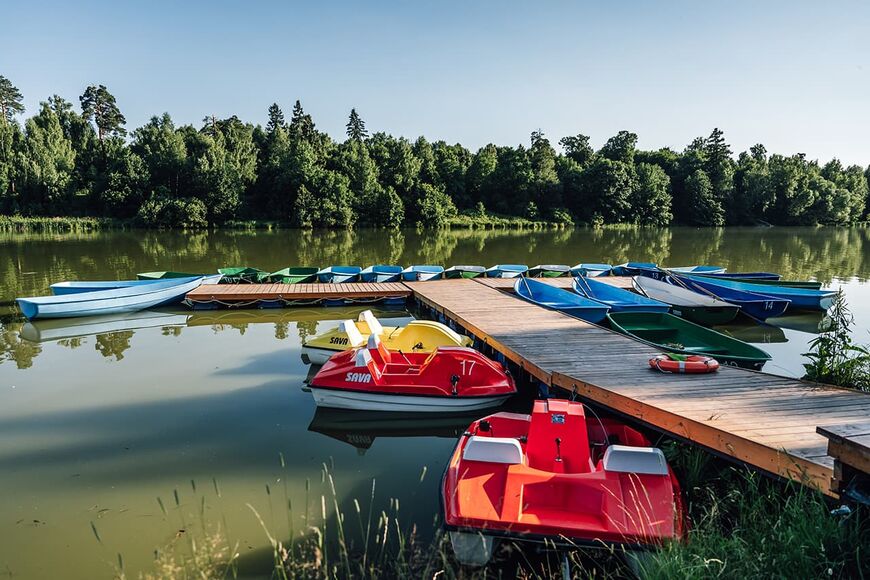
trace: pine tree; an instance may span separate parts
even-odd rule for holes
[[[365,124],[354,108],[352,108],[347,125],[346,126],[348,138],[355,141],[360,141],[368,137],[368,133],[365,128]]]
[[[23,97],[19,90],[12,84],[10,80],[0,74],[0,113],[5,122],[11,123],[14,115],[23,113],[25,109],[22,103]]]
[[[305,113],[299,100],[295,101],[289,129],[292,136],[304,139],[310,139],[314,134],[315,126],[312,117]]]
[[[276,130],[285,128],[285,123],[284,114],[277,103],[273,103],[268,110],[268,118],[269,118],[266,129],[269,134],[273,134]]]
[[[90,85],[85,91],[80,100],[84,117],[89,121],[93,119],[97,127],[99,140],[102,141],[106,135],[126,136],[126,130],[122,127],[127,121],[117,106],[115,98],[104,85]]]

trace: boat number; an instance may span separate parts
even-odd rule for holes
[[[469,361],[463,360],[461,362],[462,372],[463,376],[471,376],[472,371],[477,361]]]
[[[346,374],[345,382],[349,382],[364,383],[369,383],[372,379],[372,375],[368,373],[362,373],[350,372]]]
[[[566,418],[564,414],[555,414],[551,415],[551,423],[554,424],[565,424],[565,422]]]
[[[765,310],[771,310],[773,307],[773,303],[770,301],[765,301]]]
[[[349,343],[349,339],[345,337],[331,337],[330,340],[330,344],[346,345]]]

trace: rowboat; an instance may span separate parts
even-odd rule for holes
[[[485,277],[512,278],[522,276],[528,271],[528,267],[526,265],[512,264],[501,264],[499,265],[495,265],[485,270]]]
[[[166,304],[180,302],[186,294],[203,283],[203,277],[153,281],[149,284],[121,287],[112,289],[63,295],[16,299],[24,316],[30,320],[41,318],[57,318],[102,315],[136,311]]]
[[[218,269],[218,273],[223,274],[223,281],[227,283],[256,283],[261,281],[268,276],[268,273],[257,268],[249,267],[226,267]]]
[[[405,353],[387,350],[377,335],[372,334],[364,348],[347,350],[333,355],[310,381],[310,389],[316,404],[323,407],[378,411],[438,413],[475,410],[499,405],[516,392],[514,381],[500,366],[477,351],[466,347],[440,347],[431,353]]]
[[[375,333],[389,350],[408,352],[431,352],[442,346],[471,346],[473,341],[468,337],[459,334],[448,327],[437,322],[425,320],[415,320],[404,326],[383,326],[369,309],[360,313],[357,321],[345,320],[338,327],[303,342],[302,354],[311,364],[323,364],[336,352],[364,346],[366,342],[366,337]]]
[[[749,284],[759,284],[780,287],[800,288],[814,290],[820,290],[822,286],[821,282],[815,281],[791,280],[785,280],[761,277],[752,277],[757,274],[766,274],[764,273],[747,273],[746,276],[739,275],[735,276],[727,275],[695,275],[706,277],[715,280],[729,280],[741,282]],[[777,274],[769,274],[772,276],[780,276]]]
[[[443,266],[435,265],[413,265],[402,270],[401,275],[402,280],[407,281],[424,281],[437,280],[443,277],[444,270]]]
[[[644,276],[634,276],[633,281],[634,287],[641,293],[650,298],[670,305],[673,314],[694,322],[708,326],[729,323],[739,314],[740,307],[709,295],[700,293],[683,287],[673,285],[663,280],[659,280]]]
[[[610,312],[637,311],[660,312],[666,312],[670,311],[670,305],[647,297],[643,295],[625,290],[600,281],[582,276],[576,276],[573,282],[574,291],[581,296],[603,303],[610,307]]]
[[[721,278],[748,281],[777,281],[781,279],[781,275],[777,273],[767,272],[737,272],[727,273],[694,273],[697,275],[707,276],[713,278]]]
[[[565,276],[569,273],[570,269],[567,265],[538,265],[531,268],[529,268],[526,275],[532,278],[548,278]]]
[[[727,287],[719,284],[720,281],[702,277],[693,278],[674,275],[666,279],[676,285],[729,302],[740,307],[741,312],[759,320],[765,320],[772,317],[782,316],[791,304],[791,300],[774,297]]]
[[[533,279],[523,277],[515,282],[514,289],[515,293],[521,298],[539,306],[557,311],[593,323],[599,323],[603,321],[609,309],[607,305],[597,301],[588,299],[571,292],[557,288],[546,283]]]
[[[779,286],[768,284],[757,284],[724,279],[720,279],[715,282],[717,286],[761,294],[784,300],[791,300],[791,308],[797,309],[820,310],[826,311],[832,305],[837,291],[829,290],[815,290],[811,289]],[[691,275],[689,279],[695,279]]]
[[[403,267],[394,265],[372,265],[367,267],[360,272],[360,280],[363,282],[394,282],[400,279]]]
[[[634,337],[663,351],[685,355],[704,355],[712,357],[722,364],[758,370],[771,358],[769,354],[757,347],[667,313],[629,312],[607,314],[613,329],[624,334]]]
[[[634,276],[639,275],[641,270],[657,270],[658,268],[657,263],[645,262],[628,262],[612,267],[612,274],[618,276]]]
[[[318,281],[322,283],[342,283],[355,282],[359,280],[362,268],[358,266],[330,266],[317,272]]]
[[[50,290],[53,295],[58,296],[112,290],[122,288],[128,288],[135,287],[146,288],[156,283],[164,282],[174,280],[178,282],[186,279],[191,280],[197,278],[202,278],[202,284],[218,284],[222,277],[220,274],[206,276],[200,275],[190,276],[186,278],[148,279],[138,280],[117,280],[95,281],[68,281],[56,283],[50,286]]]
[[[610,275],[613,269],[613,266],[609,264],[597,263],[581,263],[570,269],[570,275],[575,277],[581,275],[588,277],[593,277],[606,276]]]
[[[675,267],[665,268],[668,270],[681,273],[690,274],[709,274],[718,275],[726,273],[726,268],[718,266],[702,265],[694,265],[696,266]]]
[[[187,325],[189,315],[162,311],[146,310],[142,311],[72,319],[51,319],[37,320],[23,324],[19,334],[21,338],[33,342],[42,342],[53,341],[149,328],[183,327]]]
[[[174,271],[154,271],[150,272],[144,272],[136,274],[139,280],[151,280],[160,279],[181,278],[203,276],[203,274],[190,273]]]
[[[460,437],[445,473],[441,493],[444,521],[457,560],[465,565],[484,566],[490,559],[496,544],[503,538],[565,547],[594,546],[621,552],[681,538],[685,532],[685,518],[679,484],[662,451],[656,448],[639,432],[612,418],[587,417],[581,403],[551,399],[535,401],[531,415],[501,412],[472,423]]]
[[[444,271],[444,278],[449,279],[465,278],[466,279],[474,278],[484,274],[486,270],[483,266],[469,265],[454,265]]]
[[[272,283],[290,284],[307,283],[311,283],[317,281],[317,276],[318,268],[310,267],[288,267],[272,273],[268,275],[268,281]]]

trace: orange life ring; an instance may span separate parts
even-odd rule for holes
[[[688,356],[683,360],[676,360],[665,354],[661,354],[649,359],[649,365],[654,368],[662,372],[675,373],[696,374],[711,373],[717,371],[720,365],[716,360],[710,357],[698,355],[692,355]]]

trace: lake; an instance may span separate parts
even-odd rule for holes
[[[438,488],[443,468],[467,419],[395,424],[378,417],[319,411],[303,387],[309,369],[300,358],[301,340],[358,314],[360,307],[194,312],[179,308],[135,315],[113,325],[89,325],[86,319],[24,326],[12,303],[15,297],[48,293],[48,285],[61,280],[134,278],[137,272],[159,270],[211,272],[222,266],[253,266],[272,271],[291,265],[399,263],[436,264],[554,263],[651,261],[666,265],[717,264],[734,271],[775,271],[790,279],[816,279],[833,288],[842,287],[856,320],[856,340],[870,343],[870,229],[806,228],[646,229],[630,228],[528,232],[498,231],[215,232],[193,233],[140,231],[84,234],[0,234],[0,538],[0,577],[111,578],[120,553],[128,576],[149,568],[155,548],[187,539],[199,526],[221,527],[238,546],[244,571],[269,570],[268,538],[248,505],[255,509],[275,536],[284,537],[321,517],[324,465],[333,476],[344,511],[356,497],[366,510],[375,480],[375,513],[397,498],[402,519],[428,534],[438,511]],[[822,317],[801,313],[777,320],[777,326],[737,323],[719,329],[759,345],[773,356],[765,371],[792,376],[802,375],[802,359]],[[381,310],[378,315],[403,324],[413,313]],[[530,394],[510,403],[517,410],[529,409]]]

